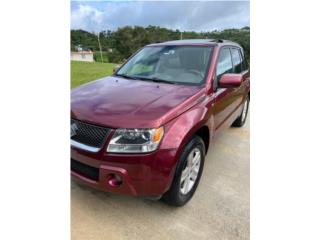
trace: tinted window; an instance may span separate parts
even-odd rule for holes
[[[248,64],[243,52],[242,51],[241,57],[242,55],[242,69],[243,71],[248,69]]]
[[[222,49],[221,49],[218,60],[216,75],[217,75],[217,80],[219,80],[223,74],[227,73],[231,73],[233,72],[233,68],[232,63],[231,56],[229,48],[224,48]]]
[[[242,59],[240,54],[239,49],[232,48],[231,51],[233,63],[234,69],[234,73],[241,73],[242,71]]]

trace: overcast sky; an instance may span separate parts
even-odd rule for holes
[[[228,28],[239,28],[250,25],[249,15],[249,1],[204,1],[200,2],[182,1],[122,1],[118,2],[112,1],[71,1],[71,28],[97,32],[104,30],[115,30],[119,27],[130,25],[131,26],[137,25],[142,26],[154,25],[174,29],[178,29],[182,31],[205,31],[220,30]]]

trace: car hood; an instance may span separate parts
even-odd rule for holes
[[[161,83],[146,81],[125,79],[111,76],[81,86],[72,90],[71,97],[71,117],[80,120],[100,125],[116,128],[147,128],[158,127],[169,121],[194,105],[199,97],[205,93],[200,86],[190,86]]]

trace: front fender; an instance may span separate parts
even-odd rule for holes
[[[214,123],[213,118],[209,116],[208,108],[205,106],[197,106],[184,113],[178,117],[174,119],[165,125],[165,132],[164,137],[160,146],[161,149],[177,149],[181,150],[183,147],[191,138],[201,127],[206,126],[209,128],[209,138],[210,140]]]
[[[173,159],[171,173],[170,181],[168,182],[167,189],[171,186],[177,164],[179,160],[184,147],[188,142],[191,138],[201,127],[206,126],[209,128],[209,139],[211,139],[211,135],[214,124],[213,118],[209,113],[208,109],[205,105],[199,106],[193,108],[174,119],[165,125],[165,132],[164,136],[160,145],[160,149],[175,149],[177,150],[174,158]]]

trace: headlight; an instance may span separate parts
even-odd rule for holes
[[[107,152],[128,153],[141,153],[150,152],[156,150],[163,136],[164,131],[163,127],[155,129],[117,129],[114,134],[107,148]]]

